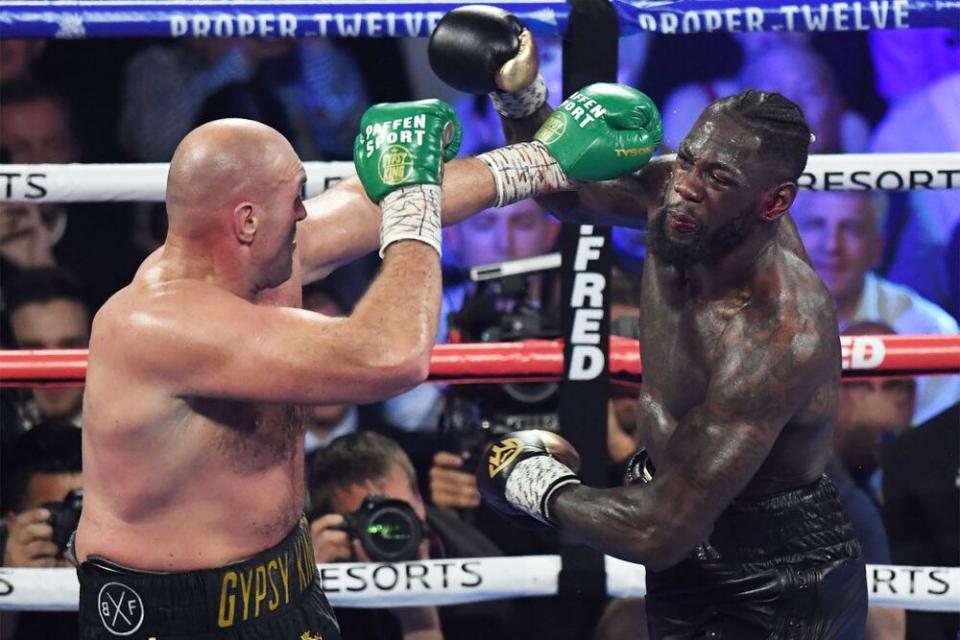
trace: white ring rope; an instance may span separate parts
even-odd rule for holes
[[[344,563],[319,565],[324,590],[333,607],[384,608],[431,605],[439,606],[518,597],[552,596],[558,594],[558,579],[561,563],[559,556],[506,557],[432,560],[401,563]],[[960,567],[918,567],[883,565],[867,565],[869,602],[871,606],[903,608],[911,610],[960,612]],[[75,570],[69,568],[51,569],[1,568],[0,573],[0,610],[74,611],[78,609],[79,588]],[[606,556],[605,563],[607,593],[613,596],[641,596],[645,594],[645,567]]]
[[[168,163],[129,164],[0,164],[0,202],[32,202],[36,203],[122,201],[163,202]],[[870,190],[951,189],[960,188],[960,152],[942,153],[850,154],[824,154],[811,156],[804,174],[799,181],[801,188],[816,190]],[[308,197],[316,194],[342,178],[355,175],[352,162],[306,162]]]

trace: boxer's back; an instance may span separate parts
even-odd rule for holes
[[[190,340],[203,349],[206,299],[231,294],[202,282],[164,278],[162,269],[148,261],[131,285],[114,296],[99,312],[94,323],[84,405],[84,451],[85,503],[77,541],[78,556],[99,555],[137,569],[175,571],[213,567],[248,557],[279,542],[294,526],[303,506],[302,420],[296,407],[193,395],[177,386],[187,372],[177,370],[176,359],[154,351],[171,347],[150,337],[166,329],[180,341],[176,348],[191,349]],[[185,358],[182,367],[193,366]]]

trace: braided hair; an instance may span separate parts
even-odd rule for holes
[[[761,141],[759,153],[765,161],[766,166],[773,168],[777,180],[797,181],[806,165],[811,138],[811,132],[800,107],[780,93],[749,89],[717,101],[709,108],[714,112],[730,118],[742,126],[756,133]]]

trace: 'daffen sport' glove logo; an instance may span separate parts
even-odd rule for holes
[[[382,182],[387,185],[394,185],[402,183],[409,178],[413,171],[414,167],[414,163],[413,156],[407,148],[399,145],[394,145],[385,149],[378,162],[378,173]]]
[[[523,444],[519,439],[513,438],[509,438],[493,446],[488,457],[489,469],[489,474],[490,478],[495,477],[502,469],[513,461],[521,451]]]

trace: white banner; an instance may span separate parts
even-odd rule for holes
[[[68,202],[160,202],[164,201],[168,163],[114,164],[76,164],[0,164],[0,201],[45,203]],[[307,173],[306,197],[316,195],[337,181],[356,174],[353,162],[309,162],[303,164]]]
[[[507,557],[429,560],[403,563],[343,563],[318,565],[325,592],[333,607],[388,608],[402,606],[427,605],[439,606],[508,598],[557,595],[560,556]],[[918,567],[883,565],[867,565],[868,594],[871,606],[894,607],[912,610],[960,612],[960,567]],[[77,610],[79,588],[75,570],[66,568],[54,569],[0,568],[0,610]],[[645,567],[607,556],[605,564],[608,593],[614,596],[645,596]]]
[[[0,202],[74,202],[127,201],[159,202],[163,200],[168,166],[165,162],[140,164],[14,164],[0,165]],[[810,156],[807,167],[799,182],[801,188],[815,190],[875,190],[894,191],[918,189],[960,189],[960,153],[906,153],[902,154],[827,154]],[[356,174],[352,162],[308,162],[303,164],[307,172],[306,197],[316,195],[337,181]]]

